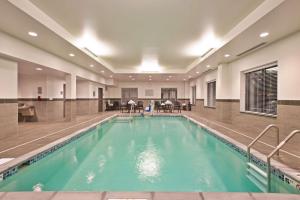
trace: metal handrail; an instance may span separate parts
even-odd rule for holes
[[[279,143],[279,130],[278,126],[274,125],[275,124],[271,124],[269,125],[254,139],[247,147],[247,155],[249,163],[250,161],[250,149],[258,140],[259,139],[264,135],[268,132],[267,131],[271,129],[271,128],[275,128],[276,130],[277,136],[276,147]],[[279,150],[277,154],[278,156],[279,154]]]
[[[267,175],[268,183],[267,181],[268,185],[268,192],[270,192],[271,186],[270,184],[271,180],[271,176],[270,178],[271,172],[271,167],[270,162],[273,155],[278,152],[295,134],[300,133],[300,130],[296,130],[292,131],[278,146],[267,156]]]

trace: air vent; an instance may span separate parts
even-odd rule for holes
[[[261,43],[247,50],[242,52],[239,54],[237,54],[237,56],[241,56],[251,52],[265,45],[266,43],[267,42],[262,42],[264,43]]]
[[[211,48],[203,54],[202,53],[201,58],[205,57],[207,54],[211,52],[214,48]]]
[[[95,57],[99,57],[97,55],[87,48],[83,48],[86,50]]]

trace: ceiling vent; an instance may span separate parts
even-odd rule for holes
[[[211,48],[203,54],[202,53],[201,58],[205,57],[207,54],[211,52],[214,48]]]
[[[240,56],[242,56],[255,50],[256,50],[261,47],[265,45],[266,43],[267,42],[263,42],[259,44],[254,46],[255,47],[253,47],[238,54],[237,53],[238,58]]]
[[[95,57],[99,57],[89,49],[87,48],[83,48]]]

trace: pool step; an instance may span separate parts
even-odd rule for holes
[[[262,170],[255,165],[249,162],[247,163],[248,169],[247,167],[248,176],[247,174],[248,179],[252,181],[258,188],[264,192],[267,192],[267,173]]]

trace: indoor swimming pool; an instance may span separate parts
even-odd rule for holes
[[[0,182],[0,191],[177,191],[187,192],[196,191],[237,192],[262,192],[259,188],[247,178],[246,157],[238,152],[206,130],[184,117],[156,116],[158,117],[136,117],[130,122],[123,122],[112,119],[95,127],[79,138],[60,148],[34,163],[20,168],[17,173]],[[272,192],[281,192],[298,193],[295,189],[283,184],[275,175],[272,179]]]

